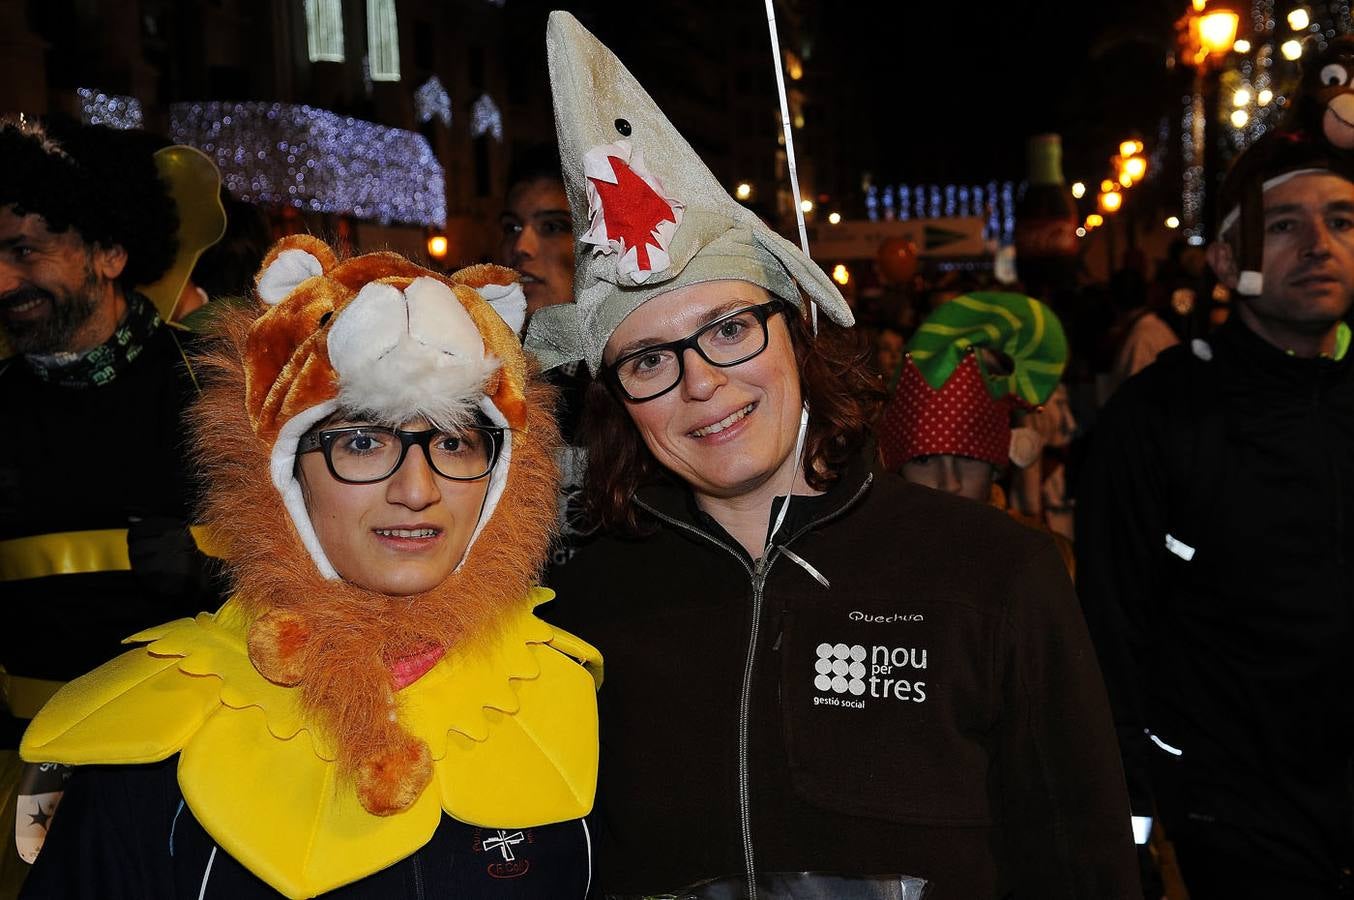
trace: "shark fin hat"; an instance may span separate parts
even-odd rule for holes
[[[885,467],[893,472],[916,457],[949,453],[979,459],[1000,467],[1018,456],[1012,439],[1011,414],[1018,408],[1032,409],[1045,402],[1056,388],[1067,361],[1068,345],[1060,322],[1048,307],[1032,298],[1013,293],[975,292],[955,298],[933,311],[907,345],[897,389],[885,409],[879,439]],[[1010,372],[996,371],[984,360],[984,350],[1011,360]]]
[[[801,291],[834,321],[848,327],[855,320],[836,286],[815,263],[732,198],[619,59],[567,12],[551,12],[547,28],[547,47],[558,142],[576,238],[575,303],[545,307],[532,317],[525,344],[545,369],[583,359],[595,375],[600,369],[603,350],[612,333],[628,314],[653,297],[689,285],[728,278],[751,282],[782,298],[802,305]]]

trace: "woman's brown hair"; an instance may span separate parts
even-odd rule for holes
[[[820,316],[816,337],[804,311],[789,306],[785,319],[798,365],[801,390],[810,412],[803,453],[805,478],[812,489],[825,490],[838,479],[847,462],[860,452],[871,435],[885,397],[881,380],[868,363],[868,352],[854,333]],[[677,481],[654,457],[631,420],[624,403],[603,377],[597,379],[586,389],[581,437],[589,459],[583,499],[590,526],[631,534],[645,533],[644,522],[632,499],[635,491],[646,484]]]

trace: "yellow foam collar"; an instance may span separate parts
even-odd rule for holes
[[[289,898],[311,897],[367,876],[411,855],[430,839],[444,812],[463,822],[488,827],[527,827],[578,818],[590,811],[595,787],[597,755],[596,688],[601,681],[601,655],[586,643],[541,621],[528,611],[554,595],[538,587],[490,647],[446,656],[428,673],[399,693],[401,722],[410,734],[426,742],[434,761],[434,780],[409,810],[387,817],[372,816],[361,806],[350,784],[339,780],[332,747],[305,719],[296,691],[267,682],[249,663],[245,641],[247,622],[235,599],[215,613],[179,620],[134,635],[128,642],[148,642],[62,688],[33,720],[20,745],[23,759],[71,764],[150,763],[180,753],[177,778],[188,806],[214,840],[258,876]]]

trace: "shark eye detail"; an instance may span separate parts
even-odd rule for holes
[[[619,134],[626,137],[630,136],[632,132],[632,128],[629,122],[621,117],[615,120],[614,125]],[[1323,70],[1323,79],[1325,74]]]
[[[1348,80],[1348,73],[1344,66],[1337,64],[1329,64],[1322,68],[1320,75],[1320,83],[1325,86],[1336,86],[1345,84]]]

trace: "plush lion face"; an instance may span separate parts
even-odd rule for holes
[[[251,620],[248,642],[251,663],[268,680],[295,689],[323,745],[332,747],[368,811],[395,814],[417,799],[431,775],[426,747],[405,732],[400,721],[402,672],[411,658],[434,661],[446,652],[471,650],[509,611],[521,609],[545,556],[554,530],[557,483],[553,454],[558,441],[550,388],[531,380],[515,332],[525,312],[525,299],[511,269],[476,265],[445,277],[386,252],[341,261],[318,239],[293,235],[272,248],[256,281],[259,304],[222,314],[223,342],[199,361],[206,386],[193,414],[195,449],[208,486],[204,516],[226,546],[239,603]],[[336,410],[395,427],[420,416],[446,428],[463,423],[477,410],[504,429],[503,446],[492,472],[483,509],[461,564],[444,582],[422,593],[392,598],[340,580],[316,537],[295,472],[296,447],[301,436]]]
[[[515,334],[525,310],[525,298],[513,272],[496,266],[476,266],[442,278],[392,253],[375,253],[340,262],[323,242],[305,234],[282,239],[268,254],[256,280],[258,297],[271,306],[250,326],[245,351],[245,399],[253,432],[271,448],[271,475],[305,545],[325,578],[338,577],[316,538],[293,470],[297,441],[318,422],[340,408],[395,427],[420,415],[444,427],[465,422],[476,408],[505,429],[507,464],[497,466],[483,517],[491,516],[510,463],[512,432],[524,427],[526,362]]]

